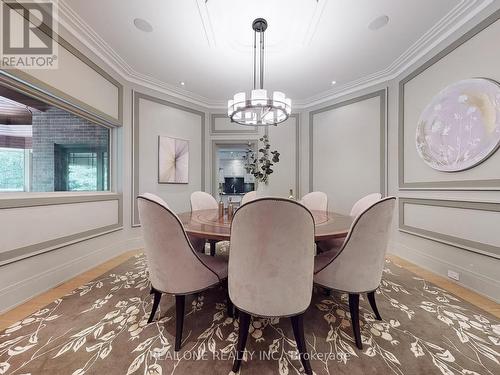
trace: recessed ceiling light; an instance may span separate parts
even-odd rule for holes
[[[179,82],[181,86],[185,86],[185,82],[183,81],[181,81]]]
[[[151,24],[147,21],[143,19],[139,18],[135,18],[133,22],[136,28],[144,32],[148,32],[148,33],[153,31],[153,28]]]
[[[389,18],[387,15],[381,15],[373,20],[369,23],[368,28],[373,31],[380,29],[388,24],[390,19]]]

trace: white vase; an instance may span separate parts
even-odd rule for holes
[[[262,198],[271,196],[270,191],[270,187],[268,183],[260,182],[257,183],[257,188],[256,192],[257,198]]]

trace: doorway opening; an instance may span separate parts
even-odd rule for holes
[[[241,201],[241,199],[247,192],[255,190],[255,180],[253,175],[247,172],[245,167],[247,154],[249,150],[256,150],[257,145],[257,141],[225,140],[213,141],[213,160],[212,179],[213,183],[212,190],[214,197],[218,200],[222,200],[226,206],[230,201],[238,205]]]

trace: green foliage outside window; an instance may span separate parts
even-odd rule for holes
[[[25,151],[22,149],[18,149],[0,148],[0,191],[24,191],[24,155]]]
[[[97,190],[97,167],[90,165],[82,165],[75,164],[67,166],[69,170],[68,177],[68,191],[93,191]]]

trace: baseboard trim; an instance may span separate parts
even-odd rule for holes
[[[135,237],[123,241],[114,243],[52,268],[10,285],[0,290],[0,315],[24,303],[41,294],[50,290],[84,272],[89,270],[119,255],[131,250],[140,248],[143,242],[141,237]],[[8,301],[6,304],[2,301]]]
[[[500,303],[500,288],[495,280],[462,267],[424,253],[418,249],[412,248],[399,242],[391,241],[389,248],[389,253],[393,254],[418,266],[424,269],[432,272],[452,282],[498,303]],[[474,287],[468,283],[458,282],[447,277],[447,273],[442,271],[449,269],[457,270],[463,275],[462,279],[469,279],[474,280],[476,285],[480,285],[480,288]]]

